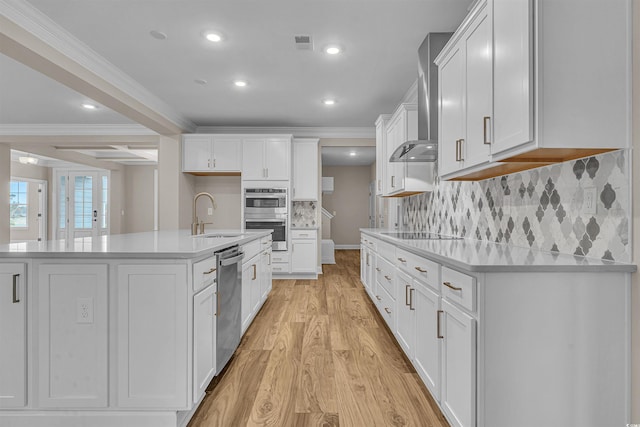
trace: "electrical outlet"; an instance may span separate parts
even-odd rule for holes
[[[208,208],[208,215],[212,215],[213,213],[213,208]]]
[[[77,316],[77,323],[93,323],[94,318],[93,307],[93,298],[77,298],[76,302],[77,302],[76,314]]]
[[[584,195],[583,212],[588,215],[595,215],[597,212],[597,192],[595,187],[584,188]]]

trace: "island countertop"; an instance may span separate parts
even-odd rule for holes
[[[0,245],[0,258],[129,258],[186,259],[193,258],[238,244],[241,245],[256,239],[269,235],[271,231],[212,230],[202,235],[192,236],[189,230],[167,230],[148,232],[110,235],[96,238],[86,237],[69,240],[55,240],[40,242],[33,242],[13,243]]]
[[[376,229],[362,228],[361,232],[415,254],[473,272],[619,272],[632,273],[637,270],[636,265],[589,257],[541,251],[532,249],[485,241],[462,238],[420,240],[422,239],[403,239],[398,230]]]

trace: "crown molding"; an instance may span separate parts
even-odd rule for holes
[[[91,124],[87,125],[77,124],[40,124],[8,125],[4,124],[0,126],[0,135],[5,136],[70,136],[74,135],[89,136],[157,136],[157,133],[141,125],[135,124]]]
[[[249,127],[207,126],[200,126],[196,128],[196,133],[231,134],[290,134],[297,138],[375,138],[375,127]]]
[[[65,30],[35,7],[23,0],[0,0],[0,15],[11,21],[49,46],[128,95],[166,119],[184,131],[191,131],[196,128],[195,124],[145,88],[125,73],[94,51],[87,45]]]

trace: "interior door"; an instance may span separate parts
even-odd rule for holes
[[[80,172],[70,172],[68,186],[69,195],[68,214],[68,235],[70,239],[81,237],[98,237],[99,226],[98,222],[100,206],[99,207],[98,176],[98,172],[91,172],[84,171]]]

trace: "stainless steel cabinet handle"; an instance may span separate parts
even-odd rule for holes
[[[456,145],[455,150],[455,160],[458,161],[460,160],[459,151],[459,144],[460,140],[459,139],[455,141]]]
[[[376,299],[379,301],[381,301],[381,297],[377,295],[376,294]]]
[[[397,258],[400,262],[405,263],[406,263],[406,259],[400,258],[401,257]]]
[[[391,187],[394,188],[395,188],[395,176],[391,176]]]
[[[423,269],[420,267],[416,266],[415,269],[420,272],[423,273],[427,273],[427,270]]]
[[[387,275],[383,276],[389,281],[391,281],[391,277],[390,277]]]
[[[216,168],[216,158],[214,158],[213,161],[213,167]]]
[[[415,308],[413,306],[413,292],[416,290],[413,288],[412,287],[409,291],[409,306],[410,310],[415,310]]]
[[[460,150],[459,148],[460,153],[459,157],[460,157],[459,161],[464,161],[463,150],[463,145],[465,140],[464,139],[460,139]]]
[[[409,298],[409,293],[410,285],[406,285],[405,292],[405,305],[409,306],[410,305]]]
[[[441,318],[440,314],[443,313],[443,310],[437,310],[437,338],[439,339],[443,339],[444,337],[441,333]]]
[[[252,265],[253,269],[253,276],[252,280],[256,280],[257,276],[257,269],[256,264],[254,264]]]
[[[487,129],[487,125],[490,120],[490,117],[486,116],[484,117],[483,118],[483,129],[484,137],[483,141],[485,145],[491,145],[491,141],[487,140],[487,133],[488,135]]]
[[[385,307],[384,310],[389,314],[391,314],[391,310],[389,308]]]
[[[13,277],[13,303],[19,303],[20,301],[19,297],[18,284],[18,279],[20,275],[21,274],[14,274]]]
[[[206,275],[211,274],[217,270],[215,267],[210,269],[209,270],[204,272],[205,273],[202,273]]]
[[[381,269],[377,267],[376,266],[376,271],[381,272]]]
[[[449,282],[443,282],[443,284],[453,290],[457,291],[461,291],[462,289],[463,288],[454,286]]]

